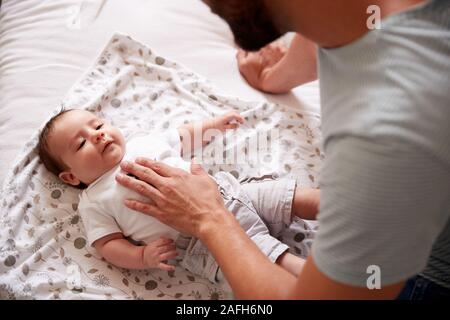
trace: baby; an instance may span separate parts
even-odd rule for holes
[[[38,148],[40,157],[45,166],[67,184],[83,189],[80,198],[79,209],[87,234],[88,244],[94,247],[109,262],[120,267],[134,269],[159,268],[172,271],[175,267],[167,262],[178,255],[174,240],[182,250],[181,265],[192,272],[208,278],[212,282],[220,281],[221,273],[216,261],[199,240],[185,236],[154,218],[134,211],[124,206],[124,199],[132,198],[142,201],[149,201],[137,193],[122,186],[116,182],[115,177],[121,171],[120,162],[124,160],[132,161],[140,155],[189,171],[190,163],[183,159],[182,154],[193,152],[193,143],[194,130],[200,129],[203,137],[208,129],[224,130],[236,128],[245,121],[238,113],[233,112],[198,123],[189,123],[162,135],[153,132],[134,136],[126,143],[119,129],[89,112],[84,110],[73,109],[60,112],[46,124],[40,135]],[[231,175],[221,171],[213,177],[217,183],[226,207],[234,214],[242,227],[268,258],[293,274],[297,274],[301,269],[303,260],[287,252],[288,247],[273,236],[290,224],[293,215],[302,216],[306,211],[294,180],[263,181],[256,183],[241,184]],[[211,141],[202,138],[202,146],[207,144]]]

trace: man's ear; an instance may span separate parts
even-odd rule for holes
[[[66,183],[71,185],[74,186],[78,186],[81,182],[78,178],[69,171],[65,171],[63,172],[62,172],[58,175],[60,179]]]

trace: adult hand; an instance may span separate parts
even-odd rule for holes
[[[316,56],[317,48],[316,44],[298,34],[295,34],[288,49],[279,41],[272,43],[256,52],[247,52],[240,50],[237,55],[238,66],[240,71],[243,76],[251,86],[259,90],[270,93],[286,93],[297,86],[317,79],[317,67]]]
[[[273,87],[268,78],[271,72],[276,68],[279,61],[285,56],[287,49],[285,45],[280,42],[274,42],[256,52],[249,52],[239,49],[237,54],[237,58],[239,70],[242,75],[251,86],[259,90],[274,93],[281,93],[283,90],[277,90]]]
[[[162,222],[185,234],[196,236],[201,239],[204,231],[208,229],[209,224],[222,223],[226,216],[231,215],[226,209],[216,183],[203,169],[199,164],[191,163],[191,174],[183,170],[171,167],[162,163],[139,157],[134,163],[123,162],[120,167],[126,172],[135,175],[139,180],[123,174],[118,174],[115,179],[122,185],[135,191],[149,199],[148,203],[141,202],[133,199],[127,199],[124,204],[131,209],[153,216]]]

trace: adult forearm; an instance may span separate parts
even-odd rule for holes
[[[215,258],[218,262],[236,297],[240,299],[290,299],[295,288],[296,278],[288,272],[270,261],[249,238],[232,215],[228,212],[224,212],[222,215],[213,215],[222,221],[209,221],[204,225],[200,235],[201,240],[213,254]]]
[[[191,167],[191,175],[180,169],[170,167],[165,164],[144,159],[137,159],[138,163],[122,163],[121,168],[126,172],[132,173],[141,180],[137,180],[122,174],[116,178],[121,184],[132,189],[153,200],[155,205],[134,200],[125,201],[126,207],[152,216],[164,223],[184,233],[198,237],[208,248],[217,260],[232,288],[238,298],[259,299],[283,299],[290,298],[295,286],[296,278],[292,275],[271,262],[248,237],[235,218],[225,207],[216,183],[204,170],[200,165],[193,163]],[[144,180],[149,184],[140,184]]]

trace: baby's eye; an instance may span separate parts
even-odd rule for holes
[[[96,129],[96,130],[100,130],[98,129],[102,128],[103,124],[101,124],[97,126]]]
[[[87,140],[83,140],[79,146],[77,150],[78,151],[79,150],[85,145],[86,141]]]

